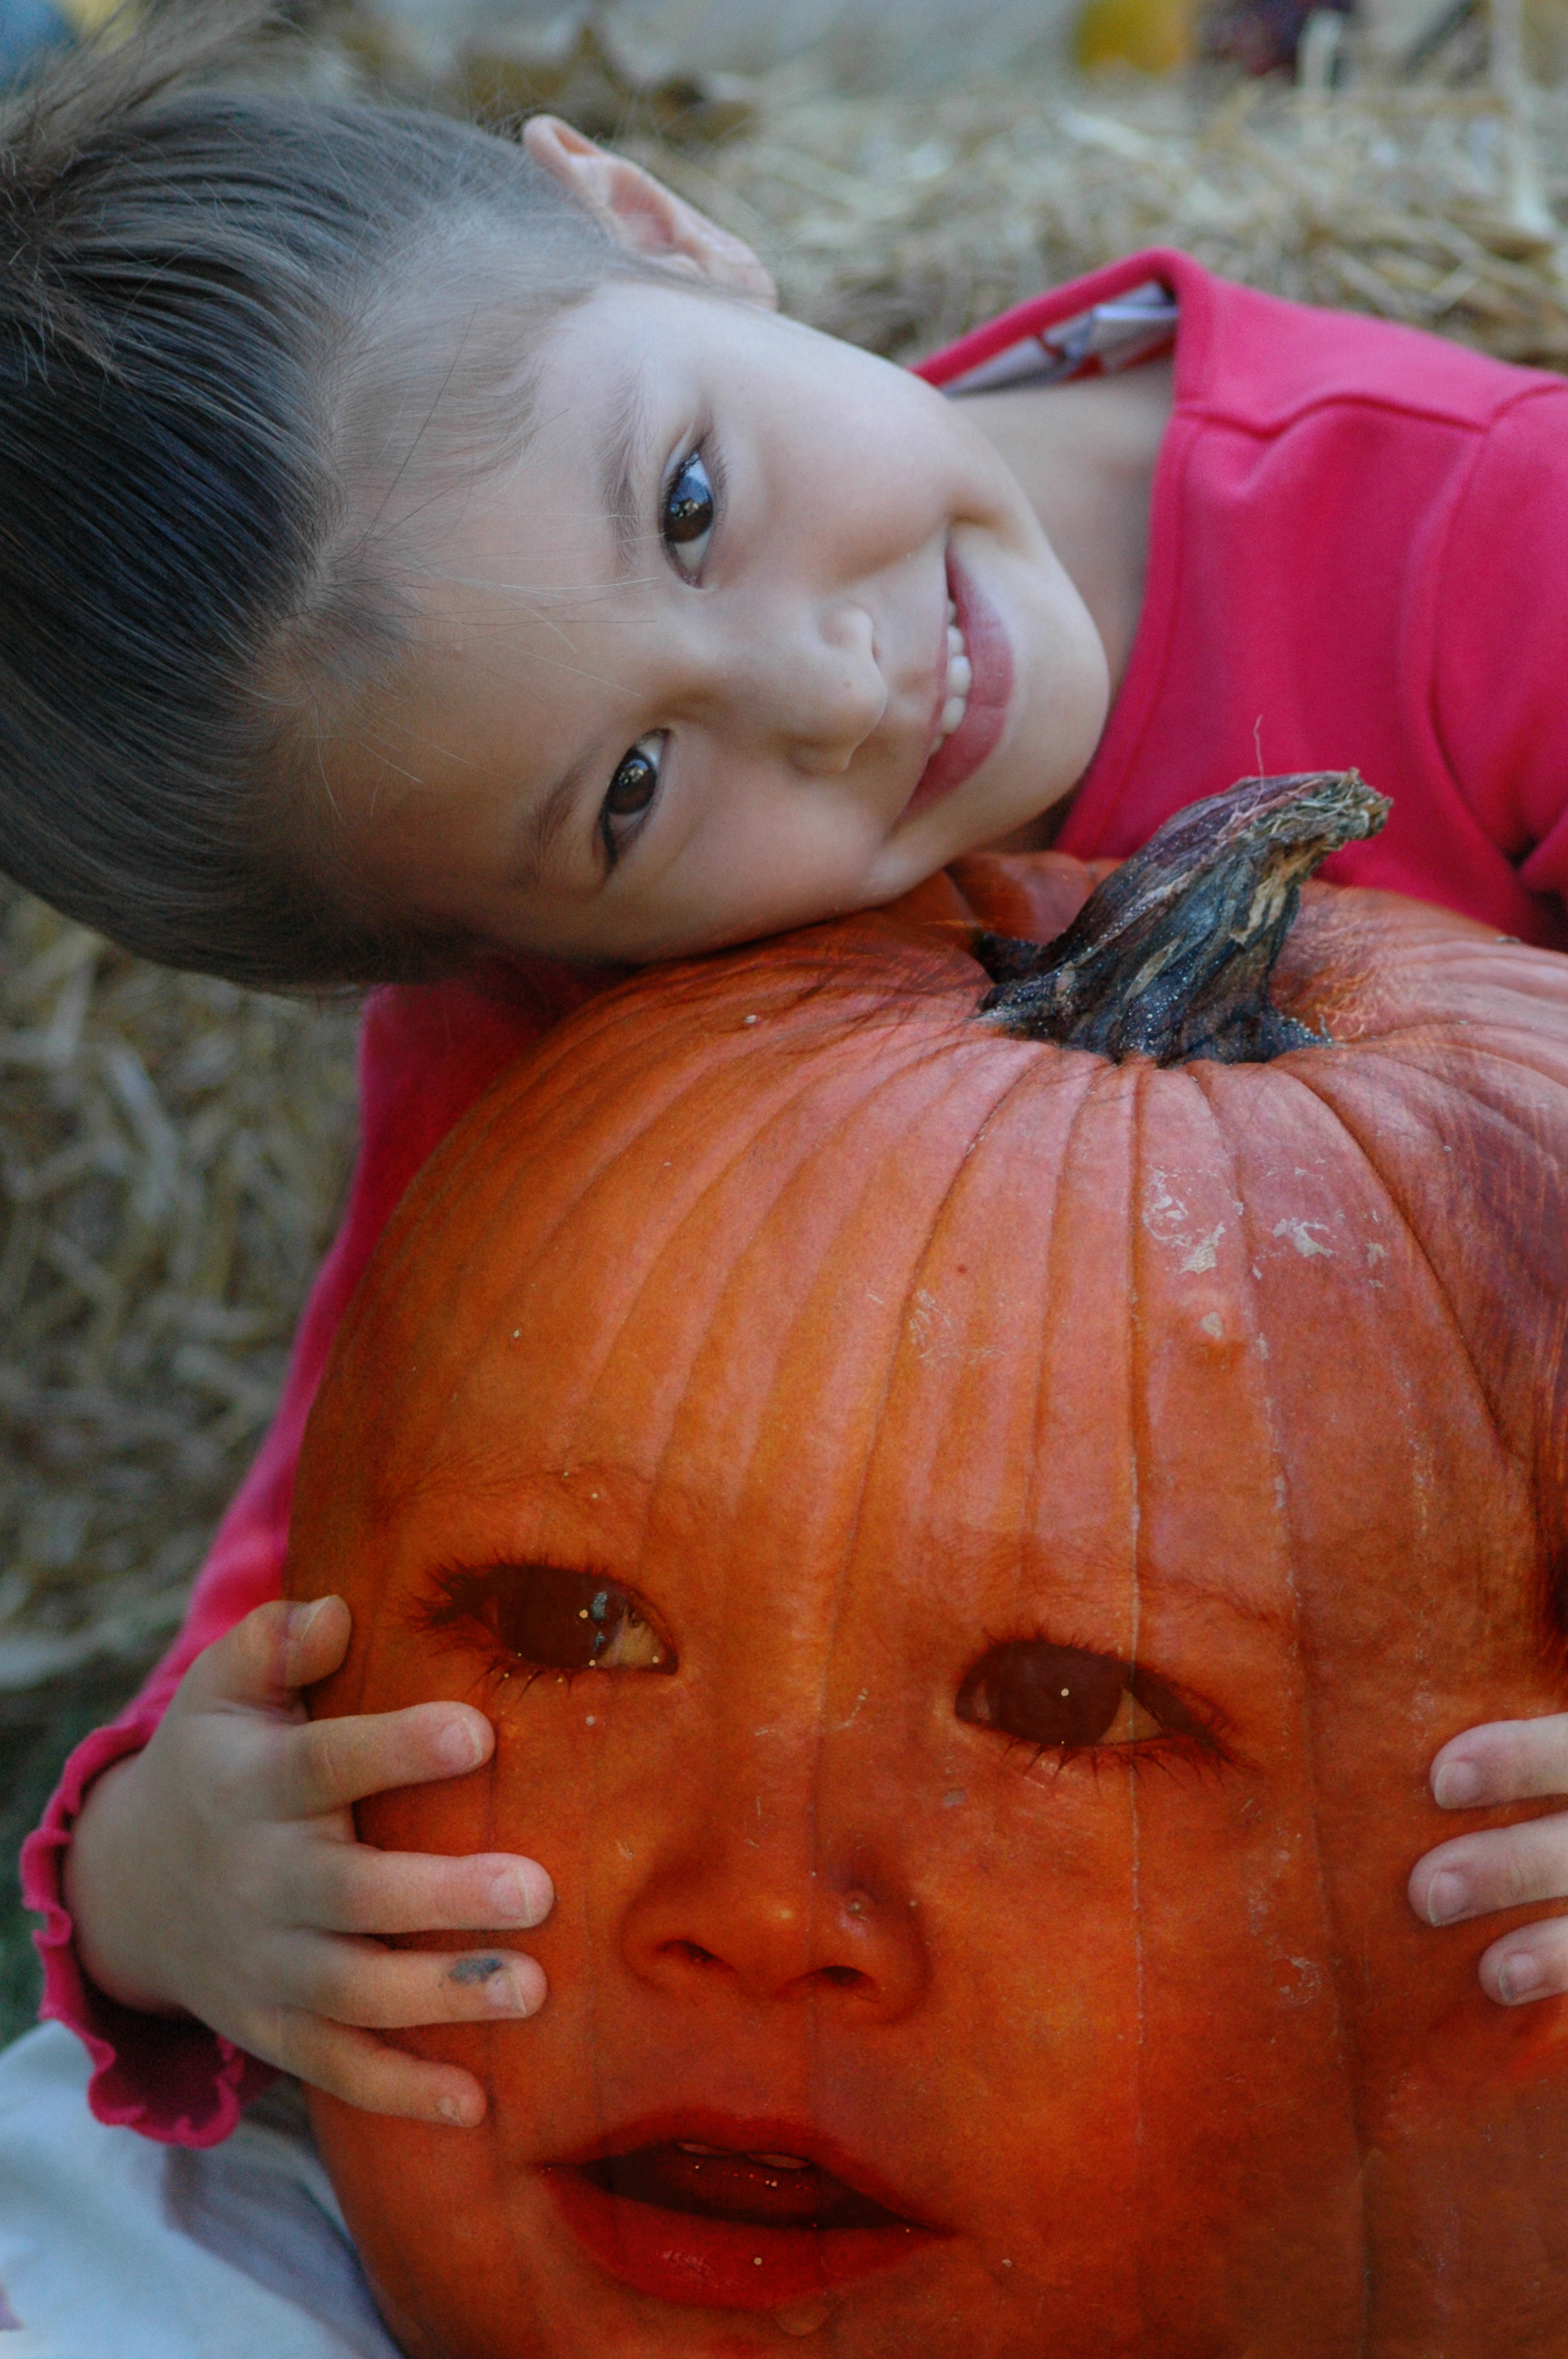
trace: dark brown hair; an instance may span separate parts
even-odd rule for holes
[[[0,117],[0,869],[58,907],[146,957],[267,987],[319,986],[431,972],[462,954],[462,943],[378,926],[328,856],[319,739],[397,658],[414,611],[381,484],[464,452],[480,466],[526,430],[527,377],[518,342],[609,277],[648,275],[512,142],[441,116],[212,83],[248,27],[211,11],[64,61]],[[464,301],[472,332],[442,338]]]

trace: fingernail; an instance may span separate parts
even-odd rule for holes
[[[1506,2004],[1518,2005],[1532,1997],[1541,1990],[1545,1982],[1545,1975],[1534,1959],[1527,1952],[1513,1955],[1503,1962],[1498,1969],[1497,1978],[1501,1997]]]
[[[458,2098],[448,2096],[438,2101],[437,2110],[439,2119],[452,2125],[464,2126],[468,2124],[468,2111]]]
[[[290,1642],[297,1644],[303,1640],[327,1601],[323,1597],[291,1606],[287,1618],[287,1634]]]
[[[1434,1798],[1440,1807],[1450,1809],[1470,1807],[1479,1802],[1483,1797],[1484,1782],[1481,1771],[1474,1763],[1461,1760],[1444,1764],[1437,1771],[1433,1780]]]
[[[471,1723],[465,1721],[449,1723],[444,1727],[438,1741],[438,1751],[442,1760],[454,1769],[470,1769],[479,1764],[484,1754],[483,1739]]]
[[[510,1924],[527,1929],[540,1924],[549,1914],[555,1900],[554,1888],[546,1873],[537,1866],[505,1869],[497,1875],[492,1886],[490,1919],[493,1924]]]
[[[1448,1923],[1466,1912],[1470,1897],[1467,1883],[1461,1874],[1445,1870],[1433,1877],[1428,1889],[1427,1911],[1430,1924],[1439,1926]]]
[[[449,1972],[449,1979],[460,1985],[480,1986],[487,2004],[495,2013],[507,2016],[524,2016],[534,2011],[534,2006],[507,1958],[497,1954],[479,1953],[458,1959]]]

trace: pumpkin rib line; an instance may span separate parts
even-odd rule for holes
[[[1451,1290],[1436,1265],[1403,1197],[1367,1147],[1362,1130],[1332,1097],[1298,1072],[1294,1075],[1328,1111],[1356,1146],[1377,1180],[1428,1274],[1486,1412],[1500,1456],[1516,1467],[1528,1484],[1542,1541],[1538,1566],[1538,1606],[1542,1612],[1547,1634],[1560,1647],[1568,1637],[1568,1581],[1564,1570],[1568,1534],[1551,1528],[1543,1494],[1547,1479],[1541,1455],[1551,1445],[1551,1436],[1530,1436],[1537,1447],[1527,1456],[1517,1448],[1504,1427],[1502,1385],[1491,1381],[1463,1324]],[[1488,1099],[1468,1095],[1444,1075],[1401,1059],[1393,1059],[1404,1071],[1417,1074],[1425,1085],[1473,1108],[1479,1107],[1487,1123],[1525,1142],[1544,1161],[1552,1160],[1541,1142],[1509,1113]],[[1563,1345],[1560,1336],[1557,1354],[1561,1364]]]
[[[1355,1119],[1326,1088],[1319,1087],[1309,1073],[1292,1068],[1289,1075],[1331,1116],[1356,1149],[1398,1219],[1401,1232],[1425,1268],[1453,1338],[1468,1370],[1478,1399],[1483,1403],[1501,1455],[1523,1468],[1523,1463],[1503,1430],[1497,1390],[1478,1360],[1447,1281],[1434,1261],[1415,1218],[1414,1206],[1368,1144],[1368,1131],[1362,1119]],[[1399,1060],[1406,1070],[1419,1072],[1422,1081],[1458,1099],[1461,1093],[1439,1075]]]
[[[1366,2172],[1372,2137],[1362,2098],[1367,2062],[1355,2034],[1355,2010],[1347,1986],[1351,1968],[1321,1839],[1321,1740],[1305,1680],[1298,1680],[1297,1705],[1306,1765],[1314,1873],[1334,1995],[1336,2043],[1346,2064],[1351,2095],[1348,2109],[1357,2160],[1356,2192],[1364,2256],[1371,2251]],[[1292,1655],[1300,1674],[1302,1604],[1295,1575],[1294,1528],[1292,1492],[1272,1378],[1266,1374],[1260,1381],[1259,1403],[1267,1430],[1283,1530],[1285,1575],[1292,1615]],[[1248,1268],[1255,1264],[1259,1245],[1253,1212],[1241,1188],[1234,1140],[1216,1099],[1216,1077],[1232,1071],[1200,1060],[1182,1069],[1196,1088],[1224,1156],[1230,1199],[1238,1205]],[[1367,2263],[1361,2271],[1362,2322],[1357,2359],[1365,2359],[1373,2325],[1373,2292]],[[1264,1334],[1254,1295],[1253,1335]],[[1272,1071],[1294,1074],[1294,1069],[1276,1062]]]
[[[745,1141],[713,1171],[683,1211],[638,1283],[637,1291],[622,1311],[592,1382],[585,1389],[585,1401],[591,1398],[607,1359],[631,1323],[638,1305],[687,1232],[691,1222],[719,1188],[729,1184],[774,1125],[789,1118],[820,1084],[820,1073],[804,1065],[799,1087],[770,1106],[765,1119],[747,1134]],[[751,1251],[782,1200],[810,1165],[830,1151],[871,1101],[903,1081],[932,1055],[928,1040],[913,1040],[910,1054],[894,1071],[879,1074],[876,1089],[847,1109],[829,1133],[805,1140],[801,1155],[779,1177],[774,1191],[756,1212],[742,1245],[731,1256],[724,1286],[713,1301],[696,1347],[700,1353],[732,1284],[737,1265]],[[650,1501],[657,1488],[678,1426],[678,1417],[665,1433],[654,1463],[649,1486]],[[710,1078],[710,1070],[697,1076],[698,1089]],[[680,1103],[672,1098],[665,1109]]]
[[[532,1040],[433,1147],[398,1201],[341,1319],[322,1383],[335,1364],[359,1346],[360,1333],[369,1321],[373,1343],[375,1316],[385,1291],[400,1283],[412,1235],[416,1239],[467,1186],[467,1180],[499,1125],[510,1120],[519,1094],[537,1089],[539,1097],[529,1096],[530,1115],[536,1118],[548,1108],[547,1093],[540,1086],[559,1076],[561,1087],[569,1092],[583,1086],[583,1067],[558,1054],[564,1034],[569,1049],[579,1041],[579,1019],[589,1013],[579,1009],[542,1040]],[[610,1052],[605,1064],[625,1061],[612,1027],[606,1035]],[[672,1012],[655,1038],[679,1027],[677,1012]],[[646,1071],[646,1052],[638,1060],[638,1071]],[[589,1003],[595,1015],[603,1002]]]
[[[901,1300],[898,1340],[884,1370],[872,1430],[873,1436],[846,1532],[834,1593],[833,1616],[824,1661],[831,1659],[834,1640],[841,1621],[848,1572],[863,1524],[867,1494],[878,1459],[882,1425],[903,1355],[903,1343],[911,1324],[911,1305],[974,1157],[1003,1109],[1033,1078],[1038,1069],[1033,1060],[1024,1060],[1010,1076],[968,1138],[933,1207],[923,1241],[912,1259],[909,1279]],[[972,1066],[968,1058],[958,1071],[951,1071],[951,1048],[945,1050],[926,1042],[925,1060],[935,1065],[940,1059],[949,1064],[949,1076],[936,1101],[937,1104],[963,1088]],[[819,1767],[827,1697],[819,1697],[817,1759]],[[882,1076],[873,1095],[879,1094],[893,1077]],[[815,1820],[811,1835],[814,1856],[816,1849]],[[981,1071],[989,1059],[980,1059]]]
[[[898,1340],[881,1375],[881,1386],[872,1426],[872,1445],[868,1452],[844,1538],[832,1600],[832,1625],[827,1632],[825,1663],[830,1663],[844,1605],[844,1589],[865,1517],[865,1501],[880,1451],[881,1429],[903,1354],[903,1341],[910,1326],[910,1307],[953,1207],[953,1200],[986,1136],[1004,1108],[1035,1077],[1037,1067],[1033,1060],[1021,1060],[1018,1070],[1010,1075],[972,1132],[933,1206],[922,1242],[910,1261],[910,1277],[898,1308]],[[977,1063],[982,1074],[991,1058],[980,1053],[953,1071],[953,1043],[944,1046],[923,1039],[916,1055],[895,1073],[881,1073],[870,1097],[877,1097],[922,1064],[948,1066],[948,1073],[935,1102],[940,1104],[967,1085]],[[825,1690],[818,1700],[818,1767],[827,1718]],[[928,1121],[931,1103],[927,1098],[909,1126]],[[865,1201],[865,1188],[847,1212],[847,1220],[852,1220]],[[830,1139],[817,1139],[811,1160],[830,1147]],[[816,1857],[816,1818],[811,1828],[811,1850]],[[840,1136],[844,1126],[841,1122],[832,1132],[832,1140]],[[842,1234],[843,1221],[834,1234]],[[889,1146],[888,1156],[897,1152]],[[816,1791],[816,1776],[810,1788]]]
[[[635,1127],[619,1135],[600,1151],[592,1170],[569,1198],[564,1198],[549,1225],[535,1240],[526,1268],[517,1272],[519,1283],[525,1283],[570,1223],[582,1217],[596,1191],[611,1181],[625,1160],[695,1093],[711,1081],[716,1069],[709,1064],[693,1071],[689,1063],[651,1105],[641,1111]],[[676,1225],[658,1249],[605,1344],[599,1364],[583,1386],[584,1403],[590,1399],[603,1368],[651,1279],[698,1207],[730,1178],[776,1123],[786,1120],[820,1080],[818,1074],[804,1064],[792,1087],[770,1103],[741,1145],[708,1178],[678,1216]],[[621,1051],[610,1034],[616,1049],[598,1073],[568,1075],[572,1091],[589,1085],[605,1102],[614,1103],[621,1093],[616,1086],[628,1062],[635,1077],[644,1077],[654,1059],[647,1049]],[[482,1268],[497,1225],[506,1226],[515,1191],[514,1184],[489,1205],[482,1233],[470,1248],[459,1280],[476,1261]],[[473,1146],[482,1158],[497,1122],[512,1117],[523,1089],[510,1091]],[[673,1031],[680,1041],[690,1041],[689,1008],[658,1029],[661,1040]],[[531,1123],[536,1111],[530,1097],[526,1104]],[[466,1165],[453,1175],[460,1188]],[[427,1208],[432,1218],[439,1212],[439,1202]]]

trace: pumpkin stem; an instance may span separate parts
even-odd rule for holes
[[[1271,970],[1298,910],[1300,885],[1335,849],[1380,830],[1391,807],[1353,770],[1243,779],[1231,788],[1178,812],[1098,887],[1067,930],[1044,946],[980,932],[974,951],[995,983],[976,1014],[1014,1036],[1087,1049],[1117,1061],[1141,1054],[1163,1066],[1205,1058],[1227,1062],[1260,1061],[1328,1038],[1274,1008],[1268,988]]]

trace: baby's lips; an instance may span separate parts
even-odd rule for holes
[[[681,2108],[632,2121],[540,2171],[565,2224],[606,2273],[636,2293],[675,2304],[761,2312],[820,2300],[867,2277],[898,2266],[947,2233],[914,2215],[907,2198],[866,2164],[807,2124],[780,2117],[745,2118],[707,2108]],[[818,2202],[795,2202],[786,2180],[795,2170],[810,2171]],[[704,2201],[703,2170],[713,2175],[712,2201]]]
[[[810,2165],[901,2224],[935,2234],[950,2233],[929,2219],[913,2199],[838,2139],[822,2134],[814,2124],[782,2115],[742,2116],[706,2105],[660,2109],[643,2114],[563,2156],[551,2158],[546,2168],[579,2169],[657,2147],[687,2145],[715,2148],[741,2157],[787,2156]]]

